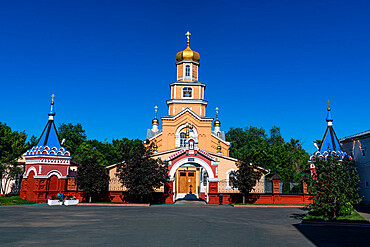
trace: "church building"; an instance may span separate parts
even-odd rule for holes
[[[71,195],[75,195],[77,190],[76,179],[76,173],[77,165],[71,161],[71,154],[60,143],[54,121],[55,114],[54,107],[54,95],[52,95],[52,99],[50,112],[48,114],[48,121],[38,141],[37,145],[28,150],[24,155],[25,161],[25,170],[22,181],[20,194],[21,198],[33,201],[37,203],[45,203],[50,196],[69,191]]]
[[[152,122],[152,128],[147,130],[145,145],[152,145],[154,150],[153,158],[159,158],[168,164],[169,175],[170,179],[165,203],[173,203],[177,200],[182,199],[189,194],[205,201],[210,204],[218,204],[220,193],[224,203],[228,203],[233,195],[239,194],[238,190],[233,188],[230,182],[230,172],[237,170],[236,164],[238,160],[229,156],[230,143],[225,139],[225,132],[221,130],[218,108],[216,108],[216,119],[206,116],[206,110],[208,102],[204,97],[206,84],[199,81],[200,54],[190,48],[189,33],[187,31],[187,45],[186,49],[177,53],[176,58],[177,80],[169,84],[170,88],[170,99],[167,100],[168,116],[162,116],[159,121],[157,114],[157,107],[155,107],[155,116]],[[113,201],[119,201],[122,196],[120,192],[125,190],[115,176],[116,170],[116,164],[108,167],[111,180],[109,188],[111,197],[113,196]],[[252,192],[259,193],[264,193],[264,174]],[[267,170],[260,168],[266,175]]]

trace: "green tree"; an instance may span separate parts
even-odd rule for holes
[[[158,188],[166,184],[169,178],[168,175],[167,165],[159,159],[155,159],[151,158],[151,147],[147,148],[142,144],[134,147],[131,151],[126,150],[124,157],[124,161],[118,166],[116,175],[119,179],[123,186],[126,187],[128,193],[132,195],[141,202],[145,199],[145,200],[149,200],[150,195]]]
[[[358,187],[359,177],[353,161],[351,161],[347,158],[342,159],[342,158],[335,154],[331,154],[326,157],[321,159],[317,158],[315,162],[315,167],[316,173],[312,176],[308,177],[307,181],[309,194],[311,194],[312,203],[310,205],[313,214],[325,216],[334,219],[338,216],[343,215],[351,214],[353,209],[353,205],[360,203],[360,198],[358,194]]]
[[[233,187],[238,189],[241,193],[243,196],[243,203],[245,203],[245,199],[253,189],[261,178],[263,174],[258,166],[250,162],[250,160],[248,157],[244,157],[243,159],[239,161],[236,165],[238,169],[237,171],[232,171],[230,175],[230,181]]]
[[[86,158],[81,162],[81,166],[78,167],[77,174],[78,174],[77,178],[77,182],[78,188],[84,192],[88,197],[90,203],[93,196],[99,193],[107,191],[109,183],[109,176],[107,173],[106,168],[98,163],[96,156],[90,158]]]
[[[24,132],[12,131],[10,127],[5,124],[0,122],[0,182],[0,193],[5,194],[11,181],[22,172],[22,168],[18,166],[17,161],[22,155],[26,150],[27,146],[26,142],[27,136]]]
[[[302,147],[299,140],[291,139],[290,142],[285,142],[281,134],[279,127],[274,126],[270,131],[270,136],[267,135],[264,129],[250,126],[245,128],[231,128],[226,134],[226,139],[232,143],[230,150],[230,156],[239,159],[243,159],[243,157],[248,157],[252,163],[263,164],[265,168],[269,169],[272,174],[277,173],[283,181],[298,181],[302,176],[302,171],[309,169],[307,159],[308,161],[309,156]]]
[[[78,153],[78,150],[81,144],[85,142],[87,138],[85,131],[80,123],[78,123],[74,125],[71,123],[66,124],[64,123],[60,123],[58,127],[58,136],[61,143],[64,139],[63,147],[67,150],[71,152],[71,154],[74,154]]]

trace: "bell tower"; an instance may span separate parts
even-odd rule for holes
[[[169,113],[168,115],[172,116],[176,115],[187,108],[191,109],[195,113],[200,116],[205,116],[205,112],[208,102],[204,100],[205,84],[198,81],[198,71],[200,64],[200,56],[198,52],[194,51],[190,48],[190,33],[189,31],[185,34],[187,37],[187,45],[186,49],[177,53],[176,57],[177,77],[177,81],[170,84],[171,92],[171,99],[166,102],[169,108]]]

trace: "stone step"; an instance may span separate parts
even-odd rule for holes
[[[206,203],[205,201],[201,200],[192,200],[180,199],[182,200],[178,200],[174,203],[177,204],[183,204],[198,205],[205,205]]]

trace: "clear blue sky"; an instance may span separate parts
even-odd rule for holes
[[[220,118],[223,131],[233,127],[258,126],[268,130],[274,125],[279,126],[285,139],[298,138],[302,141],[304,148],[310,152],[314,151],[313,140],[322,138],[326,127],[326,101],[330,99],[336,134],[340,138],[370,129],[370,96],[370,6],[369,1],[138,1],[2,1],[0,11],[0,121],[6,123],[15,130],[25,130],[27,134],[39,136],[47,120],[51,93],[55,94],[56,123],[69,122],[82,124],[89,138],[110,141],[114,138],[145,138],[146,129],[150,128],[155,105],[159,106],[159,116],[167,115],[166,101],[170,96],[169,84],[176,79],[175,54],[186,47],[185,31],[191,31],[191,48],[199,52],[201,56],[199,80],[207,84],[205,96],[208,101],[207,115],[214,118],[216,105],[220,108]]]

